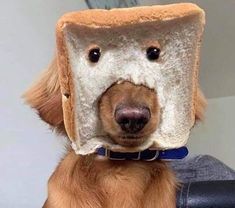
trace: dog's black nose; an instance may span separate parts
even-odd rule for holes
[[[149,108],[145,107],[136,107],[124,106],[120,106],[119,108],[118,106],[115,112],[115,119],[121,128],[121,129],[127,133],[136,133],[143,129],[145,125],[149,122],[150,118],[151,117]]]

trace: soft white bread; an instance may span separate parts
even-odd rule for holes
[[[114,143],[102,130],[97,110],[97,102],[102,93],[114,83],[124,80],[130,81],[137,85],[142,84],[156,91],[161,109],[160,125],[147,141],[141,146],[137,148],[127,149],[131,151],[143,150],[151,146],[161,149],[177,148],[186,144],[191,129],[195,121],[195,100],[198,81],[199,53],[205,18],[203,10],[191,3],[175,4],[162,6],[140,7],[126,9],[100,10],[90,10],[66,14],[59,21],[57,25],[57,50],[60,84],[63,97],[63,105],[64,121],[67,133],[72,142],[74,148],[78,154],[86,154],[93,153],[98,147],[102,146],[121,151],[128,151],[126,149]],[[92,65],[87,58],[88,50],[95,45],[101,47],[102,55],[98,63]],[[162,49],[159,61],[151,62],[146,57],[146,48],[157,45]]]

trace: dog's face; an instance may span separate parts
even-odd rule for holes
[[[142,85],[135,85],[130,82],[124,82],[119,84],[115,84],[108,89],[101,97],[99,104],[99,115],[102,122],[102,126],[105,132],[107,132],[114,141],[123,146],[135,146],[139,145],[145,141],[149,136],[149,135],[155,131],[159,122],[159,105],[156,92]]]
[[[103,129],[110,135],[113,140],[122,145],[139,145],[158,127],[159,123],[160,112],[157,95],[154,91],[141,85],[137,86],[129,82],[125,82],[120,84],[116,84],[110,87],[100,98],[98,105],[99,116],[102,122]],[[62,97],[60,89],[57,65],[56,59],[54,59],[52,63],[40,78],[24,95],[26,102],[36,109],[40,117],[52,127],[56,129],[57,132],[67,136],[65,129],[64,122],[62,104]],[[198,89],[196,98],[195,99],[195,118],[197,122],[203,119],[206,105],[206,101],[200,89]],[[141,121],[141,124],[138,131],[133,127],[133,123],[128,129],[128,123],[123,118],[126,114],[130,115],[129,119],[131,117]],[[128,132],[129,129],[133,132]]]
[[[108,12],[103,11],[72,13],[61,18],[57,26],[57,60],[41,80],[26,95],[28,102],[39,111],[40,116],[58,129],[64,129],[64,124],[69,137],[79,154],[89,154],[94,152],[98,147],[103,146],[117,150],[123,146],[138,146],[139,151],[153,146],[160,149],[167,149],[179,147],[186,144],[191,128],[195,122],[194,115],[200,118],[203,106],[203,98],[197,88],[197,81],[200,40],[203,29],[203,13],[192,8],[186,8],[188,13],[183,12],[179,8],[179,14],[172,16],[168,9],[164,10],[160,7],[155,9],[138,9],[138,16],[134,10],[124,10]],[[149,14],[154,14],[153,18],[150,22]],[[112,18],[115,22],[106,23]],[[159,15],[157,11],[162,11]]]

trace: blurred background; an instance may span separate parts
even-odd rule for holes
[[[47,195],[47,181],[64,152],[63,144],[65,140],[54,135],[47,125],[43,123],[29,107],[24,105],[20,97],[50,61],[55,51],[55,37],[54,30],[57,19],[66,12],[70,11],[87,9],[91,7],[107,8],[140,5],[165,4],[179,2],[171,0],[139,0],[121,1],[69,0],[65,1],[61,0],[9,0],[2,2],[0,9],[0,64],[1,68],[0,87],[1,91],[0,106],[0,207],[9,208],[23,208],[41,207]],[[203,43],[201,58],[200,83],[203,91],[208,99],[208,107],[205,121],[194,128],[188,145],[191,155],[200,154],[208,154],[214,156],[235,169],[235,138],[234,134],[235,120],[235,69],[234,65],[235,57],[235,22],[235,0],[192,0],[206,11],[207,21]]]

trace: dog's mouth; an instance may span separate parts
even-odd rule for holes
[[[139,146],[147,140],[149,136],[147,135],[127,135],[123,134],[125,135],[113,136],[110,137],[115,141],[113,142],[115,142],[120,145],[126,147],[135,147]]]

